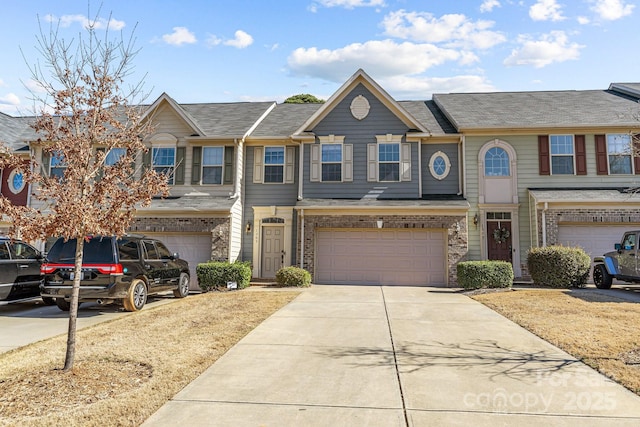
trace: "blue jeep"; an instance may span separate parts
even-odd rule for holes
[[[640,252],[638,252],[639,231],[626,231],[621,242],[614,245],[615,250],[607,253],[602,256],[594,258],[593,279],[595,286],[600,289],[610,289],[613,279],[634,283],[640,283]]]

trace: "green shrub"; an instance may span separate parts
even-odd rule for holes
[[[506,288],[512,286],[514,275],[511,263],[503,261],[465,261],[457,264],[457,279],[460,286],[465,289],[494,288]]]
[[[227,288],[227,282],[236,282],[239,290],[249,286],[252,273],[250,263],[246,262],[233,262],[235,263],[211,261],[211,262],[197,264],[196,271],[200,288],[204,291],[208,291],[214,289],[222,290]]]
[[[552,246],[532,248],[528,251],[527,265],[530,276],[535,284],[541,286],[548,286],[557,288],[584,287],[587,281],[590,269],[591,260],[588,254],[582,249],[578,247]]]
[[[311,276],[309,272],[301,268],[295,267],[283,267],[278,270],[276,274],[276,280],[279,286],[296,287],[306,287],[310,286],[311,282]]]

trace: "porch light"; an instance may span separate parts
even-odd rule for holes
[[[250,234],[252,229],[251,226],[251,222],[249,221],[247,221],[245,228],[245,232],[248,234]]]
[[[473,218],[473,223],[476,228],[477,228],[479,220],[478,214],[476,213]]]
[[[383,221],[384,220],[381,219],[377,220],[377,228],[379,228],[379,229],[383,228]]]

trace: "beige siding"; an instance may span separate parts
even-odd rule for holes
[[[229,261],[233,262],[239,259],[242,247],[242,236],[244,232],[243,219],[243,206],[241,202],[241,198],[238,198],[231,209],[230,233],[229,250]]]

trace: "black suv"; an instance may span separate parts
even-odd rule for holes
[[[79,302],[90,301],[100,304],[121,303],[126,311],[136,311],[142,309],[149,295],[172,290],[175,297],[182,298],[189,293],[189,268],[187,262],[179,258],[178,254],[171,253],[161,241],[141,235],[126,235],[121,238],[100,236],[94,236],[84,243]],[[76,239],[65,241],[60,237],[52,246],[41,267],[42,281],[40,289],[43,298],[53,298],[60,309],[65,311],[69,311],[73,280],[76,244]]]
[[[19,240],[12,240],[6,237],[0,237],[0,301],[4,302],[21,300],[40,296],[40,268],[43,258],[41,254],[38,250],[26,243]],[[45,303],[53,303],[52,299],[45,299]]]

